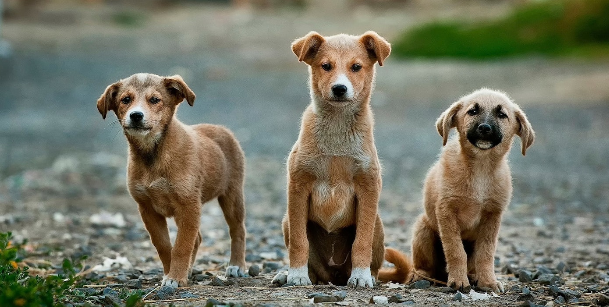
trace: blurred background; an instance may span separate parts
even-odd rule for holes
[[[136,233],[143,233],[136,206],[125,189],[126,141],[113,113],[104,122],[94,105],[107,85],[138,71],[163,75],[180,74],[198,96],[193,108],[185,104],[179,108],[178,117],[188,124],[204,122],[225,125],[234,131],[247,155],[246,195],[250,233],[264,232],[265,225],[277,231],[285,208],[285,159],[298,134],[300,117],[309,102],[306,64],[299,63],[289,48],[292,41],[312,30],[328,35],[340,33],[359,34],[372,29],[393,43],[393,52],[384,66],[377,69],[376,87],[372,100],[376,120],[375,133],[379,155],[384,166],[381,213],[396,234],[389,244],[407,245],[410,224],[421,211],[421,188],[425,174],[440,152],[442,142],[433,125],[437,116],[456,99],[480,87],[490,87],[505,91],[525,110],[538,136],[525,157],[520,155],[518,139],[510,156],[514,180],[514,197],[506,219],[508,225],[559,225],[581,216],[591,220],[609,220],[609,0],[528,1],[524,0],[248,0],[183,1],[155,0],[4,0],[0,36],[0,230],[12,230],[21,236],[65,242],[65,233],[88,233],[88,216],[104,211],[123,214]],[[217,206],[209,205],[202,223],[214,227],[225,228]],[[269,244],[279,248],[283,245],[278,230]]]

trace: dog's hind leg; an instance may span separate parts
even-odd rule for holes
[[[437,235],[434,231],[428,224],[428,217],[423,214],[418,218],[413,227],[412,254],[415,271],[412,281],[428,278],[446,280],[446,273],[444,272],[443,276],[439,276],[438,271],[442,270],[445,271],[445,262],[441,261],[443,257],[443,253],[441,244],[438,244],[439,239]]]
[[[231,239],[231,255],[229,265],[226,271],[226,277],[240,277],[245,276],[245,247],[246,243],[245,239],[246,235],[245,220],[245,210],[243,193],[241,188],[230,190],[225,194],[217,198],[223,213],[228,226]]]

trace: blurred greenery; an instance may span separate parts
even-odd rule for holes
[[[145,17],[142,13],[134,11],[122,11],[114,14],[113,19],[115,23],[121,26],[128,27],[135,27],[143,25],[144,21],[145,21]]]
[[[459,22],[435,22],[423,25],[408,31],[393,44],[394,53],[402,57],[447,57],[481,59],[523,55],[528,54],[540,54],[552,56],[577,56],[592,57],[609,56],[609,0],[549,0],[524,4],[502,19],[492,21],[473,23]]]

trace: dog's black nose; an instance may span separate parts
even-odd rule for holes
[[[333,94],[337,97],[340,97],[344,95],[347,91],[348,90],[346,86],[341,84],[337,84],[337,85],[332,86],[332,90]]]
[[[130,119],[135,122],[139,122],[144,118],[144,114],[143,113],[139,111],[135,111],[130,114]]]
[[[488,124],[481,124],[478,126],[478,130],[481,134],[485,135],[490,133],[492,129],[490,125]]]

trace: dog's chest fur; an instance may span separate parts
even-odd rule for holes
[[[311,199],[309,210],[310,219],[316,222],[329,232],[348,226],[355,222],[355,184],[354,179],[357,173],[369,171],[373,158],[364,150],[365,133],[356,129],[353,116],[346,116],[342,114],[323,114],[326,116],[318,116],[315,120],[310,137],[314,138],[314,146],[309,153],[303,153],[302,166],[315,176],[315,180],[312,184]]]

